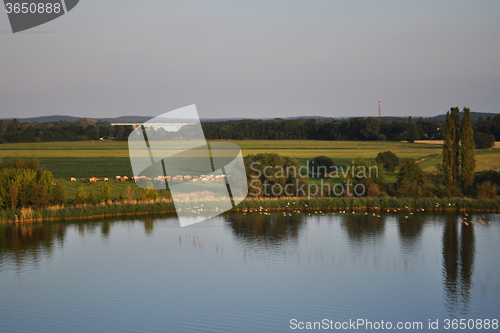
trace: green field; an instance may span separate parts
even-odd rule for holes
[[[496,150],[490,151],[476,151],[476,171],[480,171],[491,170],[500,171],[500,151]],[[431,172],[435,170],[437,164],[442,163],[442,156],[428,158],[423,162],[420,163],[420,165],[424,171]]]
[[[35,156],[40,158],[45,157],[122,157],[129,158],[127,142],[125,141],[106,141],[102,142],[96,141],[77,141],[75,142],[57,142],[35,143],[25,143],[3,144],[0,145],[0,158],[11,157],[16,153],[21,157],[30,157]]]
[[[0,158],[7,160],[17,154],[21,157],[26,158],[37,157],[47,170],[51,170],[56,178],[66,178],[113,177],[117,175],[132,175],[129,157],[127,141],[106,141],[102,142],[81,141],[77,142],[21,143],[0,145]],[[232,142],[240,146],[244,156],[261,153],[275,153],[296,158],[302,163],[319,155],[324,155],[332,158],[340,165],[347,164],[351,159],[359,156],[369,159],[375,158],[378,153],[388,150],[392,151],[400,158],[411,157],[417,159],[424,170],[431,170],[437,164],[441,162],[441,141],[420,141],[412,144],[407,142],[357,141],[325,141],[303,140],[278,140],[274,141],[258,140],[242,140]],[[476,151],[477,171],[489,169],[500,170],[500,149],[483,150]],[[500,148],[500,143],[495,146]]]
[[[475,150],[476,162],[476,171],[480,171],[491,170],[500,171],[500,142],[496,142],[494,147],[492,149],[480,150]],[[437,164],[442,163],[442,157],[440,152],[439,155],[432,157],[427,158],[419,164],[424,171],[434,171]],[[420,141],[417,143],[429,144],[437,147],[441,147],[442,143],[441,141]]]
[[[0,157],[7,160],[17,154],[21,157],[26,158],[37,157],[47,170],[52,171],[55,178],[69,179],[70,177],[83,178],[97,177],[102,178],[106,177],[113,178],[117,175],[124,176],[131,176],[132,172],[129,160],[128,146],[126,141],[111,141],[97,142],[86,141],[80,142],[21,143],[0,145]],[[402,158],[407,157],[412,157],[420,160],[429,158],[433,156],[439,156],[442,150],[439,146],[422,143],[414,144],[399,142],[372,142],[290,140],[271,141],[249,140],[245,141],[232,141],[241,147],[244,156],[261,153],[275,153],[296,158],[304,165],[308,159],[323,155],[333,158],[339,165],[348,164],[350,159],[360,156],[371,159],[376,157],[379,152],[390,150]]]
[[[108,177],[113,198],[117,198],[124,193],[129,185],[134,189],[134,197],[138,198],[142,190],[130,181],[122,182],[115,181],[115,176],[132,176],[132,170],[130,165],[127,141],[108,141],[100,142],[82,141],[78,142],[22,143],[0,145],[0,158],[6,161],[12,158],[16,154],[23,158],[37,157],[46,170],[51,171],[56,179],[63,179],[67,197],[72,199],[80,185],[98,191],[99,183],[90,183],[88,178],[93,177],[101,178]],[[417,159],[424,170],[431,171],[442,161],[441,153],[442,147],[440,142],[436,141],[409,143],[405,142],[359,141],[325,141],[303,140],[278,140],[274,141],[254,140],[244,140],[240,141],[231,141],[241,147],[244,156],[261,153],[276,153],[298,159],[301,164],[305,164],[307,160],[322,155],[333,158],[338,165],[344,165],[349,164],[351,159],[359,156],[369,159],[375,158],[378,153],[389,150],[393,152],[400,158],[411,157]],[[477,166],[476,171],[493,169],[500,170],[500,149],[476,151]],[[388,180],[395,181],[394,175],[389,175]],[[70,177],[75,177],[78,182],[70,182]],[[495,146],[500,148],[500,143]]]
[[[388,142],[374,141],[363,142],[359,141],[325,141],[303,140],[279,140],[273,141],[257,140],[230,141],[241,147],[244,155],[272,152],[297,158],[310,158],[320,155],[324,155],[334,158],[353,158],[359,156],[370,158],[375,158],[378,153],[387,150],[391,150],[402,158],[407,157],[420,158],[441,153],[441,147],[438,145],[423,143]],[[100,142],[80,141],[78,142],[21,143],[0,145],[0,157],[11,157],[16,153],[22,157],[30,157],[35,156],[40,157],[128,157],[128,146],[126,141],[108,141]]]

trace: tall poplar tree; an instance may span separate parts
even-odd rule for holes
[[[459,124],[459,108],[452,108],[446,115],[445,134],[445,139],[443,147],[443,172],[447,185],[456,189],[460,183],[465,195],[469,192],[473,182],[475,169],[475,162],[474,150],[475,146],[474,137],[470,115],[470,109],[464,107],[464,114],[461,123]]]
[[[414,142],[417,138],[417,134],[416,125],[413,123],[411,115],[408,119],[408,132],[407,141],[410,143],[414,143]]]
[[[442,164],[443,168],[443,172],[445,180],[448,185],[452,183],[452,167],[453,153],[452,149],[451,130],[450,112],[448,111],[446,115],[445,126],[445,138],[443,146],[443,162]]]
[[[449,186],[457,186],[458,182],[459,168],[459,133],[458,129],[459,123],[459,110],[457,106],[456,108],[452,108],[446,115],[445,132],[445,139],[443,147],[443,169],[445,178]]]
[[[470,116],[470,108],[464,108],[464,113],[461,124],[461,178],[464,194],[468,193],[472,185],[474,179],[474,175],[476,163],[474,152],[475,145],[471,119]]]
[[[460,161],[460,131],[459,124],[460,112],[458,107],[451,109],[450,117],[453,124],[454,130],[454,134],[452,138],[454,157],[453,170],[453,178],[454,180],[453,185],[458,186],[459,177]]]

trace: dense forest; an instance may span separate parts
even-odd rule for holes
[[[416,140],[444,140],[444,121],[432,119],[392,118],[387,117],[379,118],[367,117],[369,118],[358,118],[340,119],[327,118],[313,119],[234,120],[202,122],[202,125],[206,138],[210,140],[219,139],[227,139],[242,140],[246,139],[267,140],[297,139],[310,140],[350,140],[407,141],[412,142]],[[110,121],[96,121],[86,118],[82,118],[77,121],[64,121],[37,123],[22,123],[17,120],[0,120],[0,143],[67,141],[74,141],[108,139],[125,140],[134,128],[130,126],[112,126]],[[473,125],[477,148],[489,148],[495,140],[500,140],[500,115],[490,118],[479,118]]]
[[[94,120],[86,118],[82,118],[77,121],[64,121],[40,123],[22,123],[17,120],[0,120],[0,143],[35,142],[68,141],[78,141],[106,139],[113,139],[122,140],[127,139],[133,128],[132,126],[112,126],[110,121],[101,121],[95,122]]]
[[[416,140],[444,140],[444,122],[420,118],[416,121],[411,118],[377,118],[369,117],[367,118],[332,119],[304,119],[284,120],[280,119],[268,120],[257,120],[219,121],[206,122],[202,124],[206,139],[233,139],[237,140],[248,139],[275,140],[288,139],[327,140],[404,141],[412,142]],[[487,119],[480,118],[473,126],[479,142],[500,140],[500,115],[493,118],[488,117]]]
[[[280,119],[268,120],[246,120],[217,122],[217,121],[203,123],[203,128],[207,139],[256,139],[271,140],[294,139],[317,140],[378,140],[401,141],[405,140],[412,141],[422,139],[436,140],[443,138],[443,124],[426,121],[421,118],[415,122],[411,117],[407,119],[401,118],[383,119],[368,117],[370,118],[330,119],[304,119],[284,120]]]

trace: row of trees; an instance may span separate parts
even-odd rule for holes
[[[72,141],[97,140],[101,138],[109,139],[109,138],[121,140],[126,139],[133,129],[133,126],[112,126],[110,121],[100,121],[96,123],[93,119],[82,118],[77,121],[64,121],[41,123],[21,123],[15,119],[11,121],[0,120],[0,143],[33,142]]]
[[[494,118],[488,117],[485,119],[481,117],[480,116],[475,124],[475,132],[478,133],[483,133],[488,135],[492,135],[495,139],[496,141],[500,141],[500,115],[496,115],[498,116],[492,117]]]
[[[404,141],[413,142],[417,140],[442,140],[445,136],[445,123],[438,121],[431,121],[420,118],[415,122],[412,117],[406,118],[369,118],[329,119],[305,119],[284,120],[280,119],[270,120],[249,120],[210,122],[201,123],[207,139],[233,139],[237,140],[250,139],[270,140],[287,139],[330,140],[372,140]],[[494,143],[495,139],[493,135],[476,130],[478,149],[490,148]],[[500,115],[492,120],[481,122],[491,124],[500,121]],[[483,129],[487,128],[481,124]]]
[[[207,139],[233,139],[237,140],[248,139],[270,140],[287,139],[332,140],[372,140],[404,141],[413,142],[417,140],[440,140],[445,138],[445,124],[439,121],[419,119],[415,121],[411,118],[363,118],[340,119],[322,118],[318,119],[266,120],[210,121],[202,123],[203,130]],[[112,126],[110,121],[96,121],[86,118],[82,118],[77,121],[62,121],[42,123],[21,123],[15,119],[11,121],[0,120],[0,143],[64,141],[99,140],[99,138],[125,140],[133,130],[133,126]],[[475,127],[475,141],[479,149],[489,148],[494,144],[495,138],[500,141],[500,115],[490,119],[485,120],[480,117]],[[166,131],[164,137],[169,139]]]
[[[248,139],[271,140],[293,139],[316,140],[374,140],[409,141],[429,139],[436,140],[443,138],[442,124],[419,119],[415,122],[410,118],[395,118],[391,120],[368,117],[369,118],[359,118],[339,119],[324,118],[320,119],[302,119],[284,120],[280,119],[266,120],[211,121],[202,123],[203,129],[207,139],[232,139],[239,140]]]

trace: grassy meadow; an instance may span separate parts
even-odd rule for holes
[[[476,171],[480,171],[491,170],[500,171],[500,142],[495,142],[495,146],[491,149],[481,150],[475,150],[476,164]],[[431,171],[435,170],[436,165],[442,162],[442,157],[440,153],[439,156],[431,157],[426,159],[420,163],[421,168],[425,171]],[[441,147],[443,142],[439,140],[431,140],[427,141],[416,141],[416,143],[421,144],[427,144],[432,145],[436,147]]]
[[[360,156],[367,158],[375,158],[379,152],[390,150],[401,158],[412,157],[417,159],[441,153],[440,145],[420,142],[412,144],[404,142],[367,141],[327,141],[305,140],[232,140],[232,142],[240,146],[244,155],[272,152],[297,158],[312,158],[319,155],[324,155],[334,158],[353,158]],[[41,157],[129,157],[127,141],[79,141],[74,142],[23,143],[7,144],[0,145],[0,157],[11,157],[16,153],[21,157],[30,157],[34,156]]]
[[[97,192],[99,188],[99,182],[91,184],[87,178],[94,177],[101,178],[108,177],[112,198],[119,198],[131,190],[133,198],[138,199],[142,190],[130,181],[121,182],[115,180],[115,175],[126,176],[132,176],[132,170],[130,165],[127,141],[81,141],[76,142],[22,143],[0,145],[0,158],[6,161],[12,158],[16,153],[19,157],[26,158],[37,157],[45,168],[53,173],[55,179],[62,179],[65,188],[67,198],[73,198],[79,187],[83,186],[89,191],[93,189]],[[424,171],[432,171],[441,160],[442,141],[419,141],[414,143],[371,141],[364,142],[358,141],[325,141],[303,140],[278,140],[274,141],[260,140],[235,140],[230,141],[240,146],[244,156],[262,153],[275,153],[286,156],[297,158],[301,164],[305,164],[307,160],[322,155],[333,158],[337,165],[347,165],[354,158],[359,156],[369,159],[374,159],[378,153],[389,150],[393,152],[400,158],[411,157],[416,159]],[[500,171],[500,143],[496,143],[496,148],[476,151],[477,171],[493,169]],[[395,181],[394,175],[389,175],[388,180]],[[75,177],[78,182],[70,182],[70,177]]]

